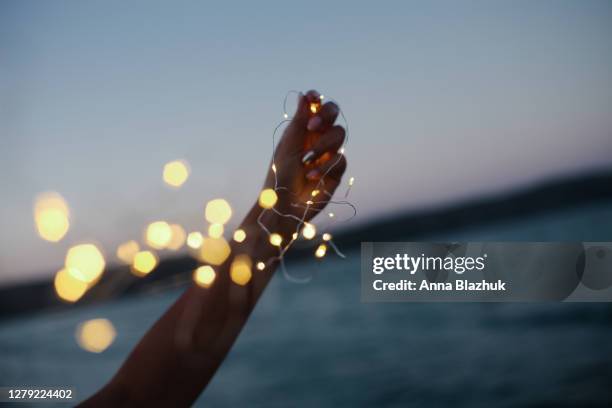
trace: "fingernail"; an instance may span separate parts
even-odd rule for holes
[[[313,131],[315,130],[321,125],[322,121],[320,117],[318,116],[314,116],[308,121],[307,125],[307,129],[311,131]]]
[[[303,155],[302,159],[302,163],[305,164],[310,164],[313,160],[315,156],[315,154],[314,150],[311,150],[309,151]]]
[[[306,178],[310,180],[317,179],[319,178],[320,174],[318,169],[312,169],[306,174]]]

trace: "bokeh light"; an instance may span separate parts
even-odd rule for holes
[[[108,319],[99,318],[86,321],[77,326],[76,335],[76,340],[80,347],[87,351],[95,353],[100,353],[107,349],[113,342],[116,336],[116,331],[112,323]]]
[[[216,273],[212,267],[208,265],[198,267],[193,274],[193,278],[197,285],[205,288],[209,288],[213,283],[216,277]]]
[[[231,252],[231,249],[227,241],[223,238],[219,238],[205,237],[199,252],[199,257],[200,261],[210,264],[215,265],[221,265],[229,256]]]
[[[282,243],[283,239],[281,235],[277,233],[271,233],[269,237],[269,242],[273,245],[279,247]]]
[[[54,279],[54,286],[56,294],[61,300],[72,303],[78,301],[86,292],[88,288],[88,284],[74,277],[64,268],[57,272]]]
[[[147,275],[154,270],[158,263],[158,257],[151,251],[145,250],[137,253],[134,257],[133,263],[131,269],[133,274],[140,277]]]
[[[163,221],[157,221],[149,224],[146,229],[145,234],[145,240],[147,244],[151,247],[155,249],[163,249],[167,247],[170,242],[172,238],[172,230],[170,226],[167,222]]]
[[[242,229],[238,229],[234,232],[233,237],[234,241],[241,243],[246,239],[246,232]]]
[[[70,225],[69,219],[70,215],[67,203],[59,193],[53,192],[41,193],[36,199],[34,206],[34,220],[38,234],[41,238],[51,242],[58,242],[65,236],[69,229]]]
[[[269,209],[273,208],[276,203],[278,199],[277,193],[272,189],[268,188],[261,191],[258,201],[260,206],[265,209]]]
[[[265,263],[260,261],[261,262],[258,262],[256,266],[259,271],[260,269],[260,271],[265,269]]]
[[[320,258],[324,257],[327,251],[327,246],[324,244],[320,244],[317,248],[315,252],[315,256],[318,258]]]
[[[302,230],[302,234],[304,238],[309,240],[315,237],[316,235],[316,228],[313,224],[306,222],[305,222]]]
[[[235,257],[233,261],[230,268],[230,276],[233,282],[241,286],[246,285],[250,280],[252,276],[252,263],[250,258],[247,254],[243,254]]]
[[[163,170],[163,179],[166,184],[175,187],[180,187],[185,183],[188,178],[190,173],[188,165],[186,161],[182,160],[175,160],[165,164]]]
[[[65,261],[65,265],[68,272],[71,276],[88,284],[93,284],[99,279],[103,272],[105,267],[105,260],[100,250],[93,243],[75,245],[68,250]]]
[[[140,249],[139,243],[133,240],[130,240],[119,245],[117,249],[116,254],[117,258],[121,260],[124,263],[128,265],[132,264],[133,259],[136,254]]]
[[[190,248],[195,249],[199,249],[201,246],[203,242],[203,236],[200,232],[196,231],[192,232],[190,232],[187,237],[187,244]]]
[[[181,225],[177,224],[170,224],[171,232],[171,238],[167,246],[168,249],[173,250],[178,250],[185,244],[186,238],[186,233],[184,229]]]
[[[208,231],[208,235],[212,238],[219,238],[223,235],[224,231],[224,227],[223,224],[215,223],[214,223],[209,226]]]
[[[208,202],[205,209],[205,217],[208,222],[214,224],[225,224],[231,218],[232,212],[231,208],[229,204],[226,200],[222,199],[215,199]]]
[[[327,233],[325,233],[322,235],[322,239],[325,241],[327,241],[331,240],[332,237],[331,234]]]

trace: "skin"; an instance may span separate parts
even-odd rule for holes
[[[282,234],[284,243],[289,242],[299,223],[291,217],[281,216],[270,210],[263,212],[256,201],[240,226],[248,235],[243,243],[231,243],[232,255],[221,265],[216,268],[216,279],[208,289],[193,284],[162,316],[144,336],[109,383],[90,398],[82,403],[82,407],[109,406],[190,406],[206,387],[231,348],[278,265],[279,248],[270,245],[267,235],[257,223],[258,216],[270,231]],[[334,124],[339,112],[338,106],[332,102],[325,103],[315,115],[309,110],[310,103],[319,101],[319,94],[315,91],[299,95],[296,113],[286,128],[275,152],[278,185],[287,188],[277,190],[278,198],[275,208],[280,212],[302,218],[305,210],[291,204],[316,201],[306,215],[307,222],[325,207],[325,203],[317,203],[316,200],[327,200],[324,196],[311,197],[313,189],[323,189],[332,194],[338,186],[346,167],[345,157],[336,153],[344,142],[345,132],[343,128]],[[244,287],[231,281],[230,266],[235,257],[246,253],[255,264],[260,260],[268,263],[262,272],[253,267],[252,277]],[[263,188],[274,188],[274,175],[270,165]],[[314,153],[311,163],[303,163],[302,158],[311,149]],[[318,184],[324,175],[323,184]]]

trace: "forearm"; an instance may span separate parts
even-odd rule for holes
[[[216,278],[208,289],[193,284],[151,328],[132,352],[111,383],[85,403],[93,405],[112,403],[142,404],[146,403],[190,405],[208,383],[234,342],[278,265],[279,248],[270,244],[267,233],[256,223],[262,209],[255,205],[241,225],[247,236],[243,243],[231,243],[231,254],[223,264],[216,268]],[[261,215],[261,220],[271,232],[279,232],[287,242],[298,224],[293,220],[275,215],[271,210]],[[252,261],[252,276],[244,286],[231,281],[230,270],[233,260],[240,255],[247,255]],[[262,271],[254,267],[258,262],[263,262],[267,265]]]

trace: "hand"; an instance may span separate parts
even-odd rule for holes
[[[338,153],[344,142],[346,132],[342,126],[334,125],[339,113],[339,107],[333,102],[324,103],[316,113],[311,112],[310,107],[311,103],[320,103],[320,94],[312,89],[304,95],[300,93],[295,114],[283,134],[275,151],[276,181],[276,191],[279,199],[275,207],[278,211],[302,218],[307,201],[313,201],[304,221],[310,220],[324,208],[338,186],[347,165],[345,155]],[[264,187],[275,189],[275,176],[270,166]],[[319,189],[319,194],[313,197],[312,192]]]

